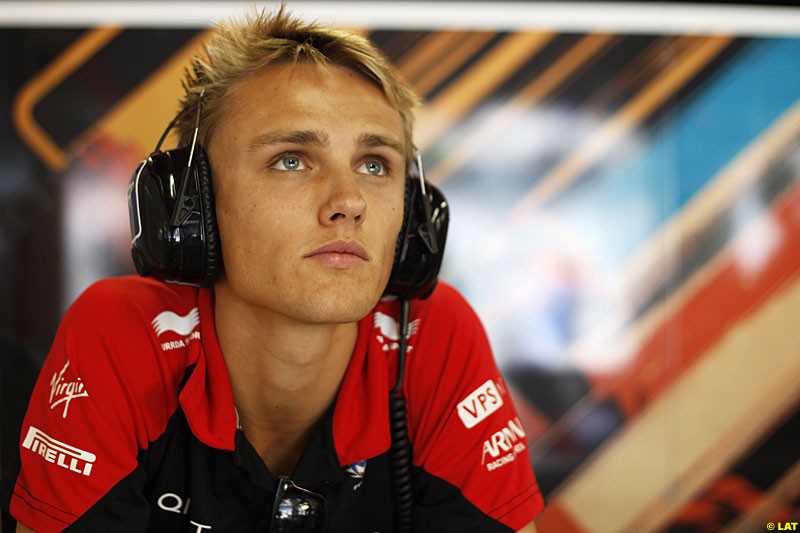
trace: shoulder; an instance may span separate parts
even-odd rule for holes
[[[190,324],[189,335],[195,334],[199,320],[191,313],[198,307],[198,289],[168,285],[151,280],[130,276],[102,280],[88,287],[69,308],[61,322],[30,399],[24,424],[26,439],[40,439],[47,450],[47,456],[31,447],[32,440],[21,446],[35,453],[22,452],[22,471],[20,485],[49,510],[65,509],[56,517],[79,516],[90,502],[97,502],[139,466],[140,453],[163,434],[179,405],[180,386],[190,364],[200,356],[199,342],[178,342],[189,337],[183,332]],[[176,318],[161,320],[168,327],[159,334],[157,318],[166,310]],[[27,510],[31,525],[44,523],[47,513],[37,514]],[[171,350],[172,342],[182,347]]]
[[[101,320],[108,317],[112,318],[117,317],[116,313],[126,313],[133,314],[157,308],[165,304],[187,302],[196,300],[197,289],[192,287],[169,284],[147,278],[132,275],[105,279],[96,282],[87,288],[76,300],[71,307],[68,313],[78,314],[105,311],[104,315],[99,315],[94,318]]]
[[[454,341],[467,342],[484,337],[485,333],[479,317],[461,293],[450,284],[440,281],[429,297],[423,300],[412,300],[408,328],[409,344],[418,350],[423,348],[438,351],[446,345],[451,345]],[[388,298],[381,301],[367,318],[372,322],[372,327],[380,329],[380,336],[395,340],[399,338],[400,303],[396,298]]]
[[[162,335],[166,330],[186,334],[193,330],[199,322],[197,289],[192,287],[172,285],[136,276],[127,276],[101,280],[88,287],[67,310],[59,327],[53,348],[65,352],[76,366],[99,366],[122,364],[132,367],[148,367],[146,353],[152,353],[153,364],[158,364],[161,343],[168,335]]]
[[[482,336],[484,332],[480,319],[473,308],[461,293],[450,284],[440,281],[434,291],[428,299],[414,302],[412,306],[412,319],[419,319],[418,327],[423,325],[427,329],[437,331],[437,337],[441,337],[449,332],[460,337],[467,336],[472,338],[475,334]]]
[[[154,413],[169,415],[177,398],[178,387],[187,369],[199,356],[199,348],[194,335],[199,339],[198,288],[174,285],[135,276],[103,279],[87,288],[68,309],[60,325],[43,370],[57,381],[63,376],[80,379],[96,404],[98,411],[109,417],[124,404],[146,409],[149,421],[158,418]]]
[[[136,276],[126,276],[100,280],[87,288],[75,301],[66,312],[62,321],[61,328],[71,331],[89,331],[104,336],[116,335],[121,332],[136,333],[142,327],[149,329],[157,315],[167,309],[179,313],[197,306],[197,289],[191,287],[172,285]]]

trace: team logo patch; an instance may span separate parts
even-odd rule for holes
[[[469,429],[475,426],[499,409],[503,404],[502,396],[498,390],[493,380],[489,379],[481,385],[457,405],[457,412],[464,426]]]
[[[165,311],[157,315],[151,323],[158,337],[167,332],[173,332],[183,338],[168,340],[160,344],[161,348],[164,352],[186,347],[191,341],[200,339],[200,332],[195,330],[200,321],[199,312],[198,308],[193,308],[187,315],[183,316],[177,314],[172,311]]]
[[[62,418],[67,418],[70,402],[77,398],[88,397],[89,395],[80,377],[75,377],[66,374],[70,364],[69,359],[61,370],[53,375],[50,382],[51,390],[49,401],[51,410],[63,405]]]
[[[379,331],[376,335],[377,340],[382,344],[382,349],[387,352],[399,348],[399,343],[400,335],[398,322],[392,317],[380,312],[375,312],[373,319],[373,327]],[[406,338],[409,339],[417,333],[420,325],[420,319],[415,319],[409,323]],[[408,352],[413,348],[409,345]]]
[[[353,491],[357,490],[362,486],[367,464],[367,460],[363,460],[358,462],[348,465],[344,467],[344,472],[351,478],[358,481],[353,487]]]
[[[199,323],[200,321],[198,308],[193,308],[187,315],[183,316],[177,314],[172,311],[165,311],[159,314],[153,319],[151,323],[155,331],[158,337],[169,330],[181,336],[186,336],[190,334]]]
[[[526,446],[523,439],[527,436],[518,417],[513,419],[509,420],[507,424],[500,430],[491,435],[491,437],[484,442],[482,450],[482,459],[481,464],[485,466],[488,471],[493,471],[515,461],[517,456],[526,451]]]
[[[344,468],[345,473],[350,477],[355,479],[359,479],[363,478],[365,473],[367,464],[367,460],[363,460],[346,466]]]
[[[95,454],[80,449],[55,439],[49,436],[37,428],[30,426],[21,446],[40,456],[46,461],[73,472],[86,476],[90,476],[93,465],[96,460]]]

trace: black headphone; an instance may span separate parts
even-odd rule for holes
[[[178,119],[180,114],[168,125],[152,154],[138,165],[131,178],[128,189],[129,211],[132,240],[132,258],[138,274],[167,281],[209,288],[215,283],[222,270],[222,256],[215,214],[213,182],[206,154],[197,142],[202,94],[198,101],[197,121],[191,145],[161,152],[160,146]],[[417,152],[415,166],[405,183],[404,219],[398,238],[392,272],[384,294],[407,298],[427,298],[435,288],[443,254],[449,221],[449,207],[441,191],[425,181],[421,157]]]

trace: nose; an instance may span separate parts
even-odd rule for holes
[[[324,178],[328,183],[326,190],[326,198],[320,210],[319,219],[321,224],[327,226],[338,224],[352,223],[356,226],[362,224],[366,216],[367,204],[357,180],[349,168],[331,172]]]

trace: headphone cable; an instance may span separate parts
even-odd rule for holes
[[[390,432],[392,441],[390,451],[390,468],[393,487],[397,531],[401,533],[410,533],[412,529],[413,490],[412,483],[412,454],[407,425],[407,403],[403,391],[407,346],[408,326],[410,311],[410,302],[408,298],[401,298],[400,303],[401,310],[400,317],[397,377],[395,387],[391,390],[389,399],[390,413]]]

